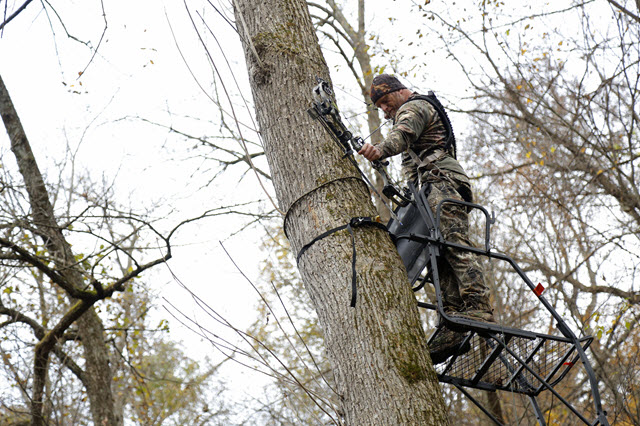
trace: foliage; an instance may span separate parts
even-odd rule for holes
[[[269,236],[263,243],[263,249],[268,256],[262,263],[261,276],[257,286],[261,299],[257,307],[257,320],[250,328],[248,332],[262,343],[254,348],[261,358],[270,359],[275,371],[275,380],[264,390],[268,408],[262,414],[265,421],[281,424],[326,424],[332,422],[332,417],[338,406],[330,365],[324,351],[323,335],[318,323],[314,308],[307,292],[303,286],[292,258],[290,247],[281,229],[271,227],[266,230]]]

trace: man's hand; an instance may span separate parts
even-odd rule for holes
[[[362,155],[367,159],[370,161],[374,161],[379,159],[382,155],[381,151],[376,147],[372,145],[369,143],[365,143],[364,145],[358,153],[358,154]]]

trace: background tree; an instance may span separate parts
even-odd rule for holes
[[[639,152],[637,99],[639,66],[637,6],[632,3],[600,2],[570,2],[518,13],[501,3],[482,2],[478,13],[469,9],[469,16],[448,17],[445,13],[428,15],[442,28],[443,46],[457,63],[473,89],[472,96],[460,110],[473,117],[473,126],[467,144],[472,147],[474,171],[481,175],[482,197],[501,210],[496,245],[512,255],[535,279],[548,284],[548,296],[559,309],[573,321],[574,328],[598,337],[592,346],[594,366],[605,387],[605,401],[610,421],[632,424],[638,421],[636,377],[625,374],[638,366],[626,356],[637,343],[638,293],[637,285],[639,202],[637,161]],[[499,294],[506,296],[500,304],[506,317],[524,327],[539,327],[541,319],[529,302],[518,308],[527,315],[509,313],[518,293],[510,274],[498,273]],[[577,393],[585,378],[577,378],[574,384]]]
[[[67,192],[60,192],[61,186],[51,196],[4,83],[0,79],[0,110],[17,164],[17,171],[3,155],[2,224],[3,234],[0,239],[3,274],[0,313],[4,319],[0,324],[5,340],[2,350],[4,366],[23,396],[22,401],[5,408],[10,411],[23,411],[29,405],[32,424],[86,422],[86,415],[77,395],[85,392],[93,423],[121,424],[124,417],[124,407],[130,405],[128,386],[119,386],[135,377],[137,391],[148,390],[151,374],[148,369],[159,357],[185,364],[185,370],[172,373],[173,387],[183,384],[193,392],[205,389],[204,383],[214,370],[203,373],[176,348],[165,344],[152,348],[150,342],[140,345],[140,334],[146,332],[145,318],[149,307],[142,290],[139,297],[115,297],[114,302],[101,304],[118,327],[107,330],[94,305],[132,286],[139,274],[171,258],[169,239],[175,229],[161,235],[144,216],[117,208],[111,200],[109,191],[95,191],[91,181],[78,182]],[[193,404],[194,396],[175,392],[171,399],[152,392],[139,407],[149,407],[159,403]],[[165,246],[165,253],[157,257],[147,254],[142,239],[154,234]],[[120,353],[128,367],[115,372],[121,364],[112,351],[119,345],[127,347]],[[185,407],[161,407],[165,418]],[[51,198],[60,200],[64,207],[55,211]],[[133,333],[131,339],[122,336],[129,332]],[[163,378],[157,376],[153,382],[162,382]],[[24,183],[15,177],[18,171]],[[67,375],[58,369],[69,370]]]

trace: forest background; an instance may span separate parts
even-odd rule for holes
[[[126,288],[94,304],[107,336],[105,348],[116,382],[113,398],[125,423],[166,424],[332,422],[338,417],[316,322],[285,241],[256,127],[238,28],[231,4],[224,2],[69,2],[29,4],[0,29],[0,72],[42,172],[57,219],[82,268],[104,282],[126,278]],[[600,0],[515,7],[490,1],[430,2],[368,2],[359,22],[359,4],[309,3],[341,108],[355,132],[371,134],[363,92],[368,78],[383,71],[393,73],[418,90],[434,89],[452,112],[462,162],[473,178],[479,201],[498,213],[493,246],[516,257],[536,281],[547,283],[549,296],[577,330],[598,337],[591,350],[610,414],[622,424],[640,420],[637,349],[640,198],[638,187],[638,3]],[[34,349],[42,331],[66,316],[73,304],[35,265],[37,258],[52,261],[36,227],[25,223],[31,209],[7,136],[0,136],[4,240],[27,248],[34,258],[17,257],[10,244],[3,244],[0,317],[2,367],[0,420],[18,423],[32,412]],[[76,367],[86,366],[76,325],[64,330],[66,354],[52,358],[43,382],[44,412],[53,424],[89,424],[92,414],[91,393]],[[505,270],[490,264],[500,319],[524,327],[549,327]],[[457,394],[446,392],[449,409],[455,413],[470,409]],[[5,21],[24,3],[7,1],[3,5]],[[575,379],[577,398],[586,399],[579,377]],[[149,264],[166,256],[170,240],[171,258],[167,263]]]

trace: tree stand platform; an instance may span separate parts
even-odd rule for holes
[[[412,287],[416,292],[429,283],[435,288],[435,303],[418,302],[419,307],[434,310],[439,314],[440,324],[429,340],[433,340],[444,326],[467,333],[461,348],[469,347],[469,351],[460,350],[443,363],[435,366],[439,381],[454,386],[490,418],[497,425],[503,424],[478,398],[474,398],[465,388],[473,388],[490,392],[502,391],[522,394],[528,398],[539,425],[546,425],[545,415],[538,403],[538,398],[542,392],[549,392],[577,419],[573,424],[583,423],[587,425],[609,425],[601,403],[597,380],[585,353],[594,338],[590,336],[579,338],[572,332],[563,319],[542,295],[544,289],[540,284],[534,285],[518,265],[510,257],[490,250],[490,226],[496,220],[480,205],[452,199],[446,199],[439,203],[434,215],[427,201],[428,186],[419,191],[410,185],[411,203],[396,210],[397,219],[390,220],[388,227],[406,267]],[[439,252],[446,247],[468,251],[481,256],[506,261],[535,295],[543,307],[556,323],[558,335],[545,334],[456,317],[448,316],[444,311],[438,271]],[[486,220],[484,248],[458,245],[444,240],[439,230],[439,220],[442,207],[445,203],[459,204],[482,212]],[[576,373],[589,384],[595,416],[591,419],[581,412],[563,395],[558,385],[572,369],[578,368]]]

